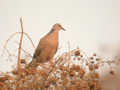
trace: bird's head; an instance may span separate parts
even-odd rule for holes
[[[65,29],[61,26],[63,25],[57,23],[53,25],[53,29],[56,30],[60,31],[58,30],[64,30],[65,32]]]

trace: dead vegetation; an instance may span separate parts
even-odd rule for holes
[[[69,56],[69,52],[67,53],[65,53],[57,59],[53,61],[55,61],[53,66],[49,65],[50,64],[45,64],[43,68],[41,65],[41,68],[33,70],[28,70],[24,68],[20,68],[20,70],[14,70],[10,73],[5,75],[0,78],[0,88],[4,90],[6,89],[7,90],[101,90],[101,87],[99,83],[99,77],[100,77],[98,72],[97,71],[99,68],[98,64],[94,64],[90,62],[86,62],[89,60],[86,60],[84,55],[80,54],[80,50],[78,49],[74,49],[76,50],[71,51],[71,55],[72,59],[70,60],[68,60]],[[26,61],[22,59],[21,62],[21,64],[26,64]],[[75,62],[82,63],[81,65],[77,64],[73,64],[70,62]],[[88,72],[87,70],[88,68]],[[71,63],[68,63],[69,62]]]
[[[8,40],[9,42],[11,37],[17,34],[21,34],[21,36],[18,51],[18,59],[17,68],[10,72],[3,75],[2,73],[0,76],[0,90],[102,90],[100,82],[100,71],[104,65],[108,65],[111,69],[111,65],[113,64],[115,65],[119,63],[119,60],[113,61],[107,61],[101,58],[95,53],[90,57],[87,56],[85,52],[78,48],[73,50],[69,50],[69,51],[64,53],[53,60],[53,65],[48,64],[50,63],[45,63],[44,65],[40,65],[40,67],[38,67],[38,69],[29,70],[25,68],[24,68],[27,64],[26,60],[20,58],[21,52],[22,51],[26,52],[25,51],[22,47],[22,39],[23,35],[25,35],[29,38],[34,48],[34,44],[33,44],[31,39],[30,38],[27,34],[28,33],[23,32],[22,19],[20,19],[21,21],[22,32],[18,32],[13,34],[7,41],[4,47],[5,48],[7,44]],[[113,69],[109,72],[111,75],[115,75],[115,73]]]

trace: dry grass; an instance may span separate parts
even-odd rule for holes
[[[43,68],[42,65],[40,69],[32,70],[28,70],[24,68],[24,67],[19,70],[21,71],[15,70],[14,69],[11,73],[13,74],[8,73],[0,78],[0,89],[7,90],[101,90],[101,87],[99,83],[99,74],[97,71],[98,67],[99,68],[98,64],[94,64],[89,62],[85,62],[88,61],[83,58],[85,58],[83,54],[82,56],[79,49],[74,49],[76,50],[71,51],[71,57],[75,58],[70,60],[69,61],[69,66],[68,63],[69,53],[66,53],[61,56],[56,60],[53,61],[55,61],[53,66],[49,65],[50,64],[45,64]],[[85,65],[74,64],[70,63],[73,62],[75,62],[74,61],[79,63],[81,62]],[[26,61],[22,59],[21,62],[21,64],[26,64]],[[84,63],[82,59],[86,60],[85,61]],[[88,69],[90,70],[86,71],[88,67]],[[20,75],[19,73],[20,71]]]

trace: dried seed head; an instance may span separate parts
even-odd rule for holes
[[[50,84],[48,81],[45,81],[44,85],[46,89],[47,88],[48,88]]]
[[[95,58],[91,57],[89,58],[92,60]]]
[[[76,73],[72,71],[69,73],[72,78],[75,74]]]
[[[94,68],[97,69],[99,68],[99,65],[98,64],[94,64]]]
[[[77,60],[80,60],[82,58],[78,57]]]
[[[82,53],[80,56],[83,57]]]
[[[93,56],[97,56],[95,52],[93,55]]]
[[[92,74],[92,78],[95,79],[99,79],[99,73],[96,72]]]
[[[80,56],[80,50],[77,50],[76,52],[75,50],[75,54],[74,52],[75,56]]]
[[[100,61],[101,59],[100,58],[96,58],[96,61]]]
[[[91,64],[94,64],[96,62],[92,61],[91,60]]]
[[[94,66],[93,65],[89,65],[89,69],[90,71],[94,70]]]
[[[110,73],[111,75],[115,75],[115,71],[111,70]]]
[[[21,64],[26,64],[26,60],[25,59],[21,59]]]

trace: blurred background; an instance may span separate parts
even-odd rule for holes
[[[24,31],[25,32],[29,34],[33,41],[36,47],[41,37],[45,35],[46,33],[50,31],[53,24],[58,23],[62,24],[63,26],[66,30],[65,32],[61,31],[60,34],[60,44],[59,46],[62,52],[66,51],[68,47],[68,41],[70,44],[70,48],[73,49],[77,47],[79,47],[86,52],[86,53],[91,54],[95,52],[99,54],[101,56],[107,58],[114,58],[115,56],[119,56],[120,48],[120,34],[119,36],[120,30],[120,0],[11,0],[0,0],[0,32],[1,30],[0,37],[0,54],[2,54],[3,45],[10,35],[15,32],[21,31],[19,20],[21,16],[23,17]],[[0,71],[9,71],[11,67],[10,68],[10,63],[6,62],[1,56]],[[34,50],[31,46],[31,45],[25,42],[23,45],[27,51],[28,50],[31,54],[35,51]],[[15,43],[17,42],[15,46],[12,44],[14,43],[9,44],[9,48],[10,50],[12,46],[14,50],[17,44],[18,45],[17,37],[13,37],[15,38],[16,41],[12,41]],[[18,49],[16,48],[15,52]],[[115,89],[113,90],[117,90],[119,89]]]

